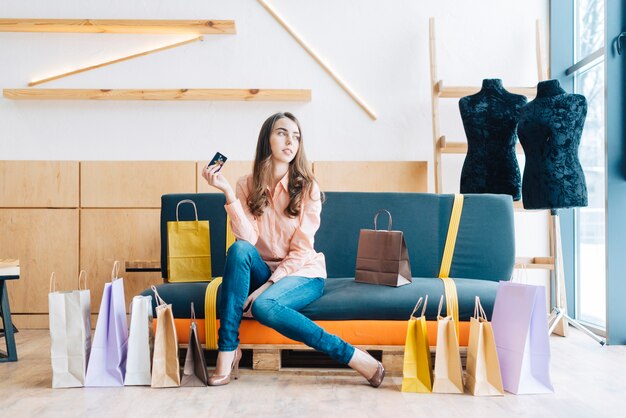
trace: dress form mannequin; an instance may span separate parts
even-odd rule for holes
[[[558,80],[549,80],[538,83],[536,98],[525,106],[522,110],[518,127],[519,138],[524,150],[526,158],[522,189],[524,207],[528,209],[552,209],[587,206],[587,191],[584,174],[578,158],[578,150],[587,111],[587,104],[584,96],[577,94],[569,94],[561,88]]]
[[[485,193],[508,194],[518,201],[521,197],[521,178],[515,150],[515,146],[517,138],[516,127],[522,107],[526,104],[527,100],[525,96],[510,93],[505,90],[500,79],[485,79],[479,92],[473,95],[460,98],[459,107],[468,143],[468,150],[461,173],[460,193]]]

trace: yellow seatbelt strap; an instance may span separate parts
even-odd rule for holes
[[[222,277],[216,277],[207,285],[205,296],[205,339],[206,349],[212,349],[214,350],[218,348],[217,343],[217,295],[218,289],[222,282]]]
[[[449,276],[455,246],[463,207],[464,197],[462,194],[455,194],[453,206],[441,265],[439,274],[439,278],[443,281],[445,294],[446,298],[447,316],[452,316],[455,322],[456,332],[458,338],[459,333],[458,298],[455,283]]]
[[[222,282],[222,277],[215,277],[207,286],[205,294],[205,343],[207,349],[218,349],[217,342],[217,295],[218,289]],[[235,242],[236,238],[232,230],[229,216],[227,214],[226,223],[226,253],[230,246]]]

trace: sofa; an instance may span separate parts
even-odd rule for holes
[[[437,307],[444,290],[443,282],[438,277],[452,209],[454,195],[419,193],[400,193],[326,192],[321,215],[321,226],[315,237],[315,249],[325,254],[328,275],[323,296],[300,311],[327,330],[356,345],[371,347],[404,346],[406,333],[406,322],[419,298],[428,295],[427,316],[430,344],[435,346]],[[468,345],[469,318],[473,315],[475,296],[479,296],[487,315],[491,317],[498,281],[510,279],[515,260],[514,219],[512,199],[507,195],[469,194],[464,196],[464,203],[450,273],[457,287],[460,325],[460,346]],[[373,229],[373,217],[378,209],[387,209],[393,215],[393,229],[403,231],[408,249],[413,282],[398,288],[354,282],[359,232],[362,228]],[[162,196],[161,219],[161,264],[164,280],[167,281],[167,222],[176,220],[176,204],[183,199],[192,199],[196,204],[200,220],[209,220],[213,276],[222,276],[226,255],[226,216],[222,194],[167,194]],[[190,303],[194,302],[198,323],[200,341],[204,342],[204,304],[207,282],[190,283],[165,283],[158,286],[160,297],[172,304],[180,343],[188,342]],[[243,346],[257,345],[282,347],[296,343],[251,319],[244,319],[240,329],[240,339]],[[194,220],[192,205],[180,205],[180,220]],[[386,228],[386,221],[381,215],[378,228]],[[219,318],[220,295],[218,291],[217,300]],[[141,294],[152,295],[152,290],[148,289]]]

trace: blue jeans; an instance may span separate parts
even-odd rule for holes
[[[255,301],[252,306],[252,315],[256,320],[289,338],[303,343],[319,351],[326,353],[332,358],[347,365],[354,353],[354,347],[334,335],[328,333],[298,311],[323,295],[324,279],[288,276],[269,287]],[[265,283],[271,275],[270,269],[260,256],[256,248],[246,241],[236,241],[229,249],[223,276],[220,309],[220,327],[218,333],[218,351],[233,351],[239,346],[239,328],[243,312],[243,307],[248,295]]]

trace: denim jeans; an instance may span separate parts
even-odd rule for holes
[[[251,308],[253,317],[262,324],[272,328],[288,338],[298,341],[327,354],[332,358],[347,365],[354,353],[354,347],[334,335],[328,333],[298,311],[323,295],[324,279],[288,276],[273,284],[256,299]],[[260,256],[256,248],[246,241],[237,241],[229,248],[222,282],[220,310],[220,327],[218,333],[218,343],[219,351],[231,351],[236,349],[239,344],[239,328],[243,312],[243,307],[248,295],[265,283],[271,275],[270,269]]]

